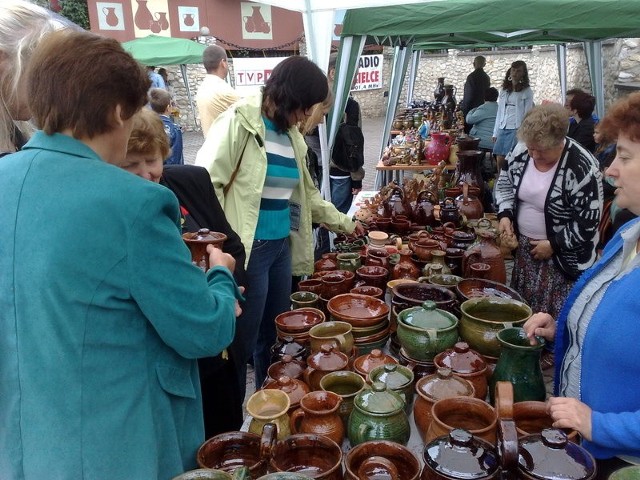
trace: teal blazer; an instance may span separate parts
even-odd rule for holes
[[[195,466],[195,452],[204,439],[197,357],[216,356],[230,343],[234,335],[236,285],[229,270],[216,266],[205,274],[190,262],[190,254],[180,236],[178,203],[172,191],[103,162],[92,149],[68,136],[37,132],[22,151],[0,159],[0,329],[0,477],[15,479],[168,479]]]

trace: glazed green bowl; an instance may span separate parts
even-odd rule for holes
[[[478,297],[467,300],[460,305],[461,315],[459,330],[460,336],[470,347],[486,357],[497,358],[500,354],[500,344],[496,336],[498,332],[505,328],[522,326],[532,314],[531,308],[524,303],[513,299],[494,297]]]

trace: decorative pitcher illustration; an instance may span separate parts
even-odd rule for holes
[[[114,27],[118,25],[119,21],[118,17],[115,12],[115,7],[103,7],[102,11],[103,11],[107,25]]]
[[[142,30],[147,30],[151,29],[151,25],[154,21],[153,17],[147,5],[147,0],[137,0],[138,7],[134,17],[134,22],[137,27]]]

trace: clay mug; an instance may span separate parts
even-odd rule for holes
[[[318,480],[342,480],[342,451],[340,446],[332,440],[322,435],[312,434],[294,434],[283,440],[278,441],[271,450],[270,468],[276,472],[294,472],[312,477]]]
[[[261,434],[265,424],[272,423],[276,425],[277,431],[277,439],[283,439],[290,435],[289,418],[287,413],[290,407],[290,400],[288,395],[283,391],[275,389],[257,390],[248,400],[246,406],[247,413],[252,417],[249,427],[249,432],[259,434]]]
[[[317,279],[309,279],[305,280],[301,280],[298,284],[298,291],[306,291],[314,293],[320,295],[322,291],[322,284],[321,280]]]
[[[323,287],[322,293],[322,297],[329,299],[337,295],[349,292],[349,286],[347,282],[347,278],[341,273],[332,272],[322,276],[321,280]]]
[[[491,265],[481,262],[476,262],[469,265],[470,272],[470,276],[474,278],[488,279],[490,276]]]
[[[209,255],[206,250],[208,245],[211,244],[218,248],[222,249],[223,243],[227,240],[227,236],[223,233],[210,231],[209,229],[203,228],[195,232],[188,232],[183,234],[182,237],[184,241],[187,245],[191,253],[192,263],[196,265],[204,271],[206,271],[210,268],[209,261]]]
[[[210,438],[201,445],[196,456],[197,463],[200,468],[208,468],[221,470],[230,473],[241,467],[248,467],[251,478],[256,478],[267,473],[267,457],[261,455],[269,449],[269,445],[275,442],[276,429],[274,424],[265,424],[261,435],[248,432],[234,431],[222,433]]]
[[[338,262],[338,268],[342,270],[346,270],[354,272],[361,266],[361,258],[359,253],[351,252],[347,253],[342,253],[338,254],[337,258]]]
[[[336,348],[343,353],[349,355],[353,352],[354,340],[351,323],[337,321],[330,321],[316,325],[309,330],[309,340],[312,351],[316,352],[320,351],[323,345],[328,345]]]
[[[372,440],[360,444],[349,450],[345,458],[345,480],[357,480],[361,478],[383,480],[393,478],[401,480],[417,480],[420,475],[421,466],[417,457],[407,448],[395,442],[382,440]],[[379,475],[371,475],[371,466],[375,466]]]
[[[303,396],[300,402],[300,407],[293,412],[290,417],[290,429],[293,434],[302,433],[307,433],[323,435],[329,438],[338,444],[341,445],[345,435],[345,428],[338,412],[339,407],[342,401],[339,395],[332,392],[319,390],[309,393]]]
[[[293,310],[306,307],[317,308],[319,300],[319,295],[315,293],[306,291],[298,291],[291,294],[290,298]]]
[[[450,397],[437,401],[432,408],[432,421],[426,433],[426,442],[430,442],[436,438],[447,434],[455,429],[463,429],[468,431],[473,435],[485,440],[494,445],[496,441],[497,414],[493,407],[484,401],[474,397]]]
[[[343,370],[329,373],[322,377],[320,381],[320,386],[322,390],[339,395],[342,400],[339,407],[338,412],[342,420],[344,426],[346,427],[350,413],[353,409],[353,402],[356,395],[366,387],[365,379],[356,373],[349,371]]]

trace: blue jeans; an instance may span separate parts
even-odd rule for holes
[[[353,201],[351,182],[351,177],[338,178],[330,177],[331,201],[339,211],[346,214],[349,210]]]
[[[276,341],[275,316],[290,309],[290,302],[292,271],[289,238],[277,240],[254,240],[246,272],[248,287],[245,293],[246,300],[242,306],[243,311],[236,324],[236,341],[233,350],[238,360],[241,387],[243,391],[243,399],[246,385],[246,365],[253,355],[256,389],[260,388],[266,377],[270,361],[270,348]]]

